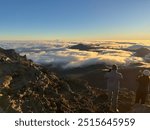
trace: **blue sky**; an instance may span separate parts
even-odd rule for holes
[[[45,40],[56,39],[79,40],[150,40],[150,0],[0,0],[0,40]]]

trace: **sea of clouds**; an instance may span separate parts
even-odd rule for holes
[[[87,50],[69,49],[70,46],[73,46],[79,44],[79,42],[73,42],[53,41],[0,41],[0,47],[4,48],[5,49],[14,49],[19,53],[22,55],[26,55],[28,59],[32,59],[35,62],[41,64],[52,64],[55,66],[59,65],[60,66],[64,68],[69,68],[83,66],[91,65],[95,64],[104,63],[109,65],[116,64],[127,66],[134,63],[140,63],[144,65],[148,65],[150,63],[146,62],[150,59],[150,54],[147,55],[143,57],[138,57],[133,54],[135,54],[135,50],[142,48],[146,48],[150,49],[150,44],[147,42],[126,42],[110,41],[80,42],[80,44],[89,45],[93,47],[95,47],[95,49]]]

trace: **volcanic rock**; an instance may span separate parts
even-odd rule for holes
[[[36,64],[30,60],[27,59],[26,56],[21,56],[13,50],[5,50],[0,47],[0,112],[25,112],[23,113],[30,112],[109,112],[109,108],[107,100],[98,104],[94,104],[95,100],[97,103],[101,96],[104,98],[105,93],[94,89],[86,82],[80,81],[74,81],[70,79],[64,79],[58,76],[52,72],[48,70],[42,66]],[[104,104],[105,101],[105,106]]]

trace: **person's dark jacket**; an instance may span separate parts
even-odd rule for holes
[[[142,75],[138,77],[137,80],[139,84],[138,90],[142,92],[148,93],[146,92],[148,92],[149,84],[150,81],[149,76]]]

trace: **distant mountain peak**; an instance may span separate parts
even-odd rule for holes
[[[135,51],[135,56],[142,57],[144,57],[150,53],[150,49],[143,47],[138,49]]]
[[[87,51],[91,49],[93,49],[95,48],[90,45],[79,43],[79,44],[71,46],[68,48],[73,49],[83,50]]]

